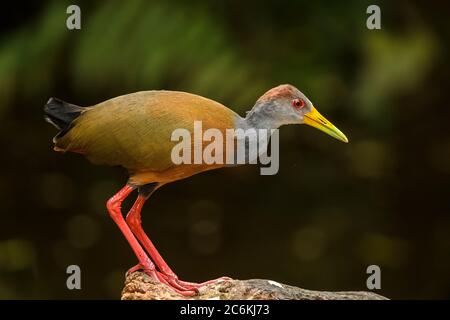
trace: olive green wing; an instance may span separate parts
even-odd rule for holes
[[[70,151],[84,154],[92,163],[123,166],[131,171],[162,171],[172,166],[171,151],[178,141],[171,141],[172,132],[176,129],[183,128],[193,132],[193,125],[195,120],[201,120],[204,128],[233,128],[237,116],[234,112],[222,105],[212,100],[195,95],[182,92],[166,91],[144,91],[114,98],[87,109],[73,122],[72,127],[65,135],[56,139],[56,147],[62,151]]]

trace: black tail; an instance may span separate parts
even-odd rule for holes
[[[45,120],[52,124],[57,128],[62,131],[66,131],[70,129],[70,125],[74,119],[78,117],[85,108],[79,106],[68,103],[56,98],[50,98],[44,108],[45,116]]]

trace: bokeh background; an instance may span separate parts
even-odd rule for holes
[[[450,131],[448,41],[450,29],[446,3],[423,1],[347,1],[345,5],[326,1],[255,2],[233,1],[43,1],[6,8],[2,3],[0,47],[0,299],[120,298],[125,271],[137,261],[106,211],[104,202],[127,180],[123,169],[94,166],[79,155],[53,153],[51,140],[57,131],[43,120],[42,107],[51,95],[85,107],[125,93],[153,89],[185,90],[220,101],[243,115],[266,90],[281,83],[292,83],[308,95],[322,113],[347,134],[351,142],[346,145],[306,126],[283,127],[280,133],[280,172],[274,176],[260,176],[258,166],[248,166],[211,171],[161,188],[144,208],[143,225],[165,258],[182,279],[200,281],[225,275],[237,278],[266,278],[310,289],[325,290],[366,290],[366,267],[374,263],[382,268],[382,289],[377,292],[392,298],[450,298]],[[82,290],[69,291],[66,287],[66,266],[77,263],[82,269]],[[376,3],[382,8],[382,31],[366,29],[366,6]],[[66,26],[68,4],[79,4],[82,14],[82,30],[69,31]]]

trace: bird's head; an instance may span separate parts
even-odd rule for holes
[[[248,116],[254,119],[252,121],[267,122],[272,123],[276,127],[287,124],[305,124],[314,127],[343,142],[348,142],[347,137],[337,128],[317,111],[310,100],[300,91],[292,85],[284,84],[271,89],[259,98]]]

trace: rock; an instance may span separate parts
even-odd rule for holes
[[[173,291],[166,285],[155,281],[142,272],[135,272],[126,276],[125,286],[122,292],[122,300],[177,300],[181,299],[202,300],[310,300],[387,300],[387,298],[371,292],[357,291],[343,291],[339,292],[317,291],[308,290],[283,284],[270,280],[259,279],[243,280],[227,280],[218,282],[201,287],[198,295],[192,297],[186,298]]]

